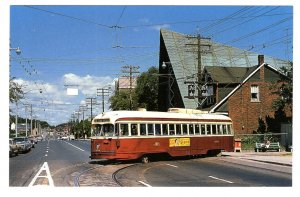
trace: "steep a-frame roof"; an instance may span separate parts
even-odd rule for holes
[[[197,38],[182,34],[163,29],[159,32],[161,33],[160,64],[162,64],[162,61],[167,61],[171,63],[172,67],[182,100],[185,108],[196,109],[198,105],[197,100],[183,97],[187,94],[187,87],[186,80],[193,81],[197,81],[196,77],[198,72],[198,56],[197,52],[198,42]],[[201,46],[201,68],[213,67],[252,67],[258,64],[257,58],[259,54],[258,54],[212,41],[213,40],[201,38],[200,40]],[[289,62],[268,56],[265,56],[265,61],[277,68],[289,65]],[[196,89],[195,95],[199,94]]]

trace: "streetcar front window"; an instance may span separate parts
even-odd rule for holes
[[[95,125],[94,134],[96,136],[100,136],[101,135],[102,125]]]
[[[114,134],[114,125],[112,124],[104,124],[102,128],[103,135],[106,136],[113,136]]]

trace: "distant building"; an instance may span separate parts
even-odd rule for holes
[[[266,56],[264,56],[240,49],[214,42],[207,38],[193,37],[161,29],[160,35],[159,77],[159,95],[158,102],[160,111],[166,111],[172,107],[196,109],[200,109],[212,112],[221,112],[229,115],[232,119],[236,133],[251,133],[257,130],[260,119],[268,124],[278,117],[272,106],[272,101],[279,96],[271,94],[270,85],[278,80],[283,75],[276,69],[283,66],[290,67],[290,62]],[[282,120],[290,118],[292,116],[291,112],[285,111],[285,116]],[[278,129],[275,125],[274,129]]]
[[[115,89],[118,91],[130,90],[130,77],[120,77],[115,83]],[[137,77],[132,77],[131,86],[132,89],[135,89],[137,85]]]

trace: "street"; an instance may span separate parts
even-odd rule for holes
[[[124,172],[120,171],[118,175],[120,183],[127,187],[127,179],[129,179],[131,184],[133,177],[137,177],[136,183],[140,183],[135,186],[141,185],[149,187],[149,186],[180,187],[194,186],[195,187],[243,187],[278,186],[292,186],[292,178],[290,173],[281,172],[265,169],[238,164],[231,163],[229,160],[224,160],[223,158],[211,157],[205,157],[207,158],[188,159],[190,160],[182,159],[184,160],[163,161],[150,163],[146,165],[138,165],[127,168]]]
[[[160,161],[154,161],[147,164],[142,164],[138,161],[124,162],[91,161],[89,157],[90,153],[90,141],[86,140],[46,140],[38,143],[30,152],[14,157],[10,157],[9,168],[9,186],[32,186],[43,185],[68,187],[105,186],[111,187],[126,186],[148,187],[152,186],[157,187],[189,186],[194,187],[234,187],[287,186],[292,186],[292,176],[291,171],[292,167],[275,165],[273,168],[268,168],[269,164],[256,162],[251,163],[244,161],[235,162],[231,157],[203,157],[191,159],[186,158],[182,158]]]

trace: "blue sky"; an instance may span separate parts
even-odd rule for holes
[[[80,104],[84,104],[86,94],[96,94],[96,89],[112,85],[114,80],[122,75],[121,67],[127,65],[140,66],[140,72],[146,71],[151,66],[158,67],[159,53],[159,29],[163,28],[185,34],[194,35],[198,33],[206,37],[211,37],[213,41],[223,43],[281,59],[288,59],[292,61],[293,33],[293,6],[287,6],[188,6],[55,6],[29,6],[15,5],[10,7],[10,41],[11,47],[20,47],[22,51],[21,55],[16,55],[12,50],[11,57],[10,77],[15,77],[18,82],[24,85],[27,98],[21,102],[34,104],[34,114],[40,119],[46,120],[51,124],[55,125],[69,120],[74,110],[78,110]],[[80,91],[78,96],[66,96],[66,85],[76,84]],[[25,116],[25,108],[20,104],[18,112]],[[102,108],[99,104],[93,113],[98,114]],[[233,41],[246,35],[247,38],[234,42]],[[15,106],[11,104],[10,108],[15,112]],[[109,104],[106,101],[106,110]],[[250,33],[256,33],[250,37]],[[230,16],[230,20],[225,18]],[[100,101],[100,97],[96,98]]]

